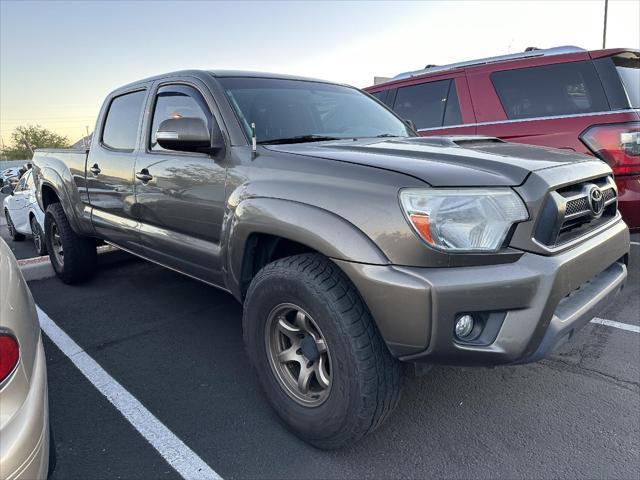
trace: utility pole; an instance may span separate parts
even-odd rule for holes
[[[607,24],[608,4],[608,0],[604,0],[604,18],[603,35],[602,48],[605,49],[606,47],[606,40]]]

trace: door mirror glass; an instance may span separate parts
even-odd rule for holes
[[[5,185],[0,189],[0,193],[4,194],[5,195],[12,195],[14,190],[14,187],[11,185]]]
[[[192,152],[210,153],[212,150],[212,141],[210,133],[205,123],[201,118],[191,117],[181,117],[177,118],[170,118],[161,122],[156,133],[156,139],[158,144],[163,148],[169,150]]]

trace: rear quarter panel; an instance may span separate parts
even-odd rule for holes
[[[57,149],[55,150],[39,150],[34,154],[33,165],[36,182],[37,197],[40,207],[46,210],[43,205],[42,188],[45,185],[54,189],[74,230],[79,233],[93,234],[89,215],[84,211],[89,204],[86,185],[85,172],[87,153],[83,150],[67,150]]]

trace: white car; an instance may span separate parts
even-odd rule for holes
[[[45,255],[47,252],[46,246],[42,232],[44,231],[44,213],[38,204],[36,198],[36,192],[31,170],[28,170],[20,179],[15,188],[7,185],[2,188],[2,193],[7,195],[3,202],[3,208],[11,240],[18,241],[24,240],[26,235],[32,236],[38,255]]]

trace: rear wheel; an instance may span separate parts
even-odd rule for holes
[[[30,221],[33,241],[38,255],[42,256],[46,255],[47,251],[46,244],[44,240],[42,231],[38,222],[34,215],[32,216]]]
[[[402,381],[402,365],[391,356],[359,294],[349,280],[335,264],[321,255],[304,254],[278,260],[264,267],[252,281],[246,299],[243,320],[245,344],[267,397],[286,425],[299,437],[317,447],[327,449],[340,448],[358,440],[378,427],[393,410],[399,401]]]
[[[91,277],[95,270],[97,254],[94,240],[77,234],[73,231],[64,212],[60,203],[53,203],[47,207],[45,218],[45,237],[46,245],[53,268],[59,278],[64,282],[69,284],[81,282]]]
[[[22,234],[17,232],[9,214],[8,210],[5,209],[4,213],[5,215],[8,230],[10,238],[14,241],[21,241],[25,239],[25,236]]]

